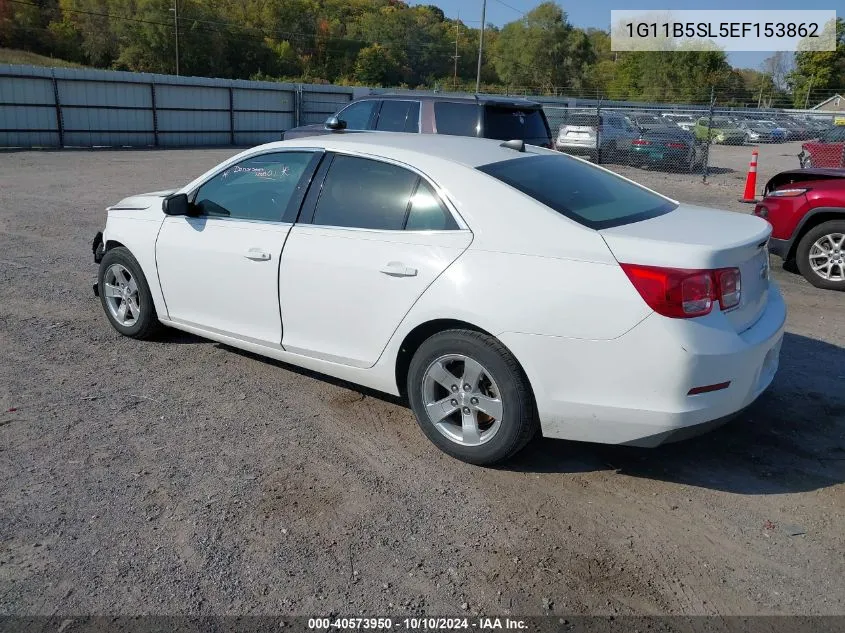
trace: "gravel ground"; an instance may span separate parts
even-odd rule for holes
[[[514,462],[498,470],[468,466],[442,455],[423,436],[402,403],[175,331],[155,342],[135,342],[112,331],[90,289],[95,272],[89,242],[104,223],[104,207],[128,194],[180,184],[235,152],[224,150],[18,152],[0,156],[0,614],[475,614],[845,614],[845,314],[842,294],[821,291],[774,266],[790,310],[780,372],[773,386],[743,418],[709,435],[658,449],[621,448],[538,439]],[[738,202],[750,148],[716,148],[713,163],[723,169],[704,186],[697,177],[621,168],[627,174],[682,200],[750,211]],[[774,145],[761,160],[761,176],[796,164],[791,148]]]

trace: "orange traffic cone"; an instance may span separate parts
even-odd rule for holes
[[[745,203],[756,203],[757,201],[755,197],[757,172],[758,154],[758,150],[756,149],[752,151],[752,156],[747,175],[743,197],[738,201]]]

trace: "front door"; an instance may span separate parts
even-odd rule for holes
[[[235,336],[252,342],[281,345],[282,329],[278,296],[278,276],[281,253],[309,178],[319,157],[314,151],[261,153],[229,167],[200,186],[192,202],[192,216],[174,216],[165,218],[156,243],[156,257],[160,280],[169,318],[173,321]]]

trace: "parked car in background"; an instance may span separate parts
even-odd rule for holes
[[[487,96],[461,97],[457,96],[384,94],[363,97],[348,104],[324,123],[301,126],[285,131],[282,135],[282,140],[339,132],[383,131],[482,137],[503,140],[521,140],[527,143],[553,149],[551,132],[541,103],[523,99]]]
[[[631,140],[640,133],[628,116],[619,112],[606,111],[599,115],[594,112],[584,111],[576,111],[569,114],[560,126],[555,144],[556,149],[570,154],[586,156],[596,162],[599,158],[599,147],[601,151],[601,162],[613,162],[623,160],[627,157]]]
[[[664,126],[650,129],[643,129],[635,138],[631,140],[628,161],[631,166],[646,167],[656,166],[671,170],[693,172],[702,167],[705,158],[704,143],[696,139],[694,135],[675,126]]]
[[[726,116],[714,116],[712,119],[712,125],[710,128],[709,138],[711,142],[721,144],[728,144],[741,145],[745,142],[746,136],[746,132],[740,128],[732,119]],[[694,134],[699,140],[708,141],[708,125],[711,123],[709,117],[705,116],[698,119],[694,128]]]
[[[647,130],[671,128],[678,128],[674,123],[654,114],[646,113],[636,113],[629,116],[633,124],[640,130]]]
[[[815,286],[826,289],[845,290],[845,169],[810,168],[781,172],[767,182],[764,189],[764,197],[755,207],[754,214],[767,220],[772,226],[772,236],[769,242],[769,250],[789,263],[794,262],[802,275]]]
[[[772,228],[757,216],[684,205],[593,164],[542,147],[484,139],[371,132],[305,137],[258,146],[239,153],[177,189],[131,196],[109,208],[102,233],[93,241],[98,293],[106,321],[124,337],[147,338],[164,325],[408,400],[422,432],[445,453],[474,464],[493,464],[515,455],[538,431],[547,437],[649,447],[699,434],[730,420],[767,390],[778,368],[787,310],[778,286],[768,278],[766,243]]]
[[[662,113],[660,116],[670,122],[687,131],[692,131],[695,126],[696,118],[691,115],[675,113]]]
[[[817,140],[803,143],[801,152],[799,154],[799,165],[803,168],[825,167],[832,168],[840,168],[845,167],[845,126],[837,126],[829,129],[821,134]]]
[[[815,130],[806,124],[788,116],[774,118],[774,122],[780,127],[784,129],[788,132],[787,140],[805,140],[813,138],[816,134]]]
[[[739,128],[745,131],[746,135],[746,142],[751,143],[765,143],[782,142],[785,138],[785,132],[776,126],[773,122],[764,120],[744,119],[739,124]]]

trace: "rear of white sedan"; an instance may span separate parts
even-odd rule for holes
[[[545,437],[651,446],[696,434],[726,421],[752,403],[770,384],[777,369],[786,313],[779,289],[768,278],[768,223],[756,217],[683,205],[590,163],[542,148],[459,137],[361,133],[330,135],[271,144],[246,151],[164,198],[152,196],[114,208],[99,246],[99,292],[111,325],[127,336],[146,337],[157,322],[385,392],[406,395],[422,431],[443,451],[471,463],[492,464],[512,457],[540,430]],[[116,319],[124,302],[136,320],[131,327]],[[206,281],[197,261],[224,268]],[[262,218],[249,217],[257,200],[270,205]],[[259,186],[227,174],[259,174]]]

